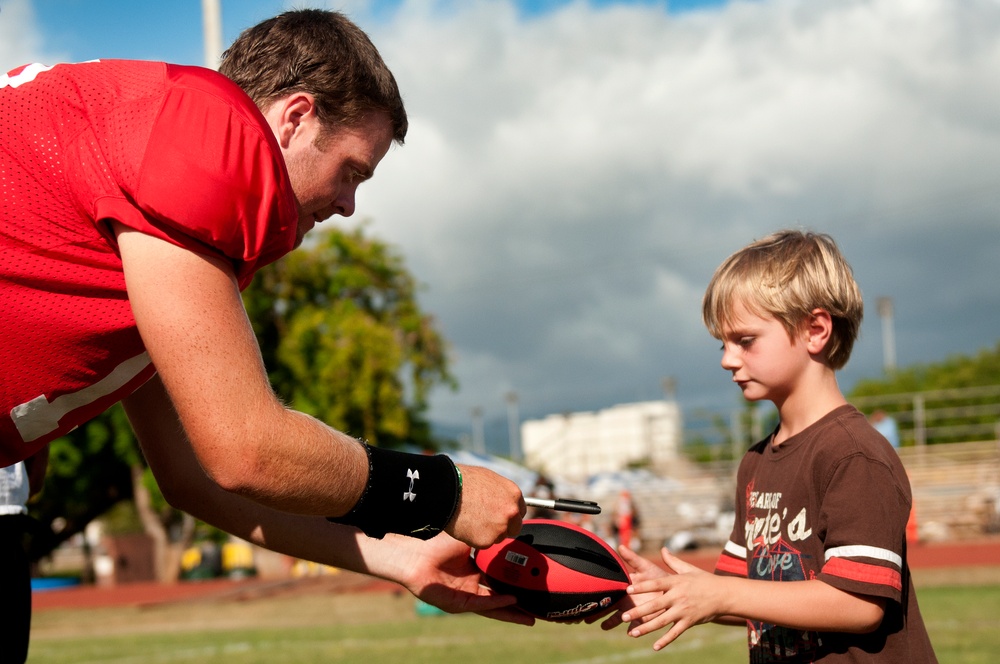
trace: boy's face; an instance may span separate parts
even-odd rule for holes
[[[790,337],[784,325],[774,317],[762,317],[751,312],[741,303],[736,303],[733,310],[733,324],[724,328],[721,366],[732,373],[733,380],[741,389],[745,398],[752,401],[765,400],[780,403],[793,391],[799,378],[803,376],[810,359],[804,336],[798,335]]]

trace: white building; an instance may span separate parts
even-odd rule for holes
[[[619,405],[601,411],[550,415],[541,420],[527,420],[521,426],[521,444],[526,466],[551,476],[577,481],[599,472],[613,472],[643,464],[653,469],[665,467],[679,456],[682,438],[682,415],[676,401],[650,401]]]

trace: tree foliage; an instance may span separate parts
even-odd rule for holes
[[[84,530],[91,521],[105,515],[123,501],[143,498],[148,510],[140,516],[145,518],[128,524],[123,516],[132,512],[119,510],[107,529],[111,532],[129,532],[142,527],[146,518],[150,520],[144,529],[149,533],[149,524],[155,523],[157,533],[153,536],[164,541],[166,532],[185,520],[184,516],[166,504],[143,458],[124,411],[119,404],[52,443],[44,490],[30,502],[30,513],[37,524],[29,538],[29,553],[34,560],[42,558],[68,539]],[[158,570],[168,575],[169,570]]]
[[[956,355],[937,363],[916,365],[891,372],[881,379],[860,381],[849,396],[865,413],[880,411],[896,420],[902,444],[938,444],[982,440],[996,437],[1000,424],[1000,342],[995,348],[983,350],[972,356]]]
[[[883,378],[863,380],[858,382],[850,393],[850,397],[860,397],[908,393],[957,388],[987,386],[1000,384],[1000,342],[993,348],[986,348],[973,355],[955,355],[937,363],[919,364],[895,370]]]
[[[46,555],[65,540],[84,529],[89,522],[102,514],[120,500],[131,498],[130,463],[136,459],[137,451],[132,434],[123,410],[118,406],[51,443],[49,461],[44,490],[31,501],[30,512],[38,523],[30,540],[30,554],[36,559]]]
[[[259,272],[243,299],[261,345],[270,380],[277,393],[293,407],[314,416],[340,430],[375,444],[394,446],[407,442],[434,448],[425,414],[431,387],[455,384],[448,370],[447,346],[432,317],[422,312],[416,300],[417,288],[400,255],[384,243],[366,235],[363,226],[350,230],[335,229],[319,233],[312,243]]]

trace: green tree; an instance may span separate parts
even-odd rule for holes
[[[455,384],[448,370],[447,346],[433,319],[421,310],[416,299],[417,287],[401,256],[386,244],[365,234],[364,226],[349,230],[333,229],[318,234],[308,246],[261,270],[244,293],[244,301],[261,345],[271,382],[277,393],[293,407],[314,416],[340,430],[378,445],[397,446],[405,442],[436,449],[425,415],[431,387]]]
[[[137,447],[123,410],[117,406],[51,443],[49,461],[44,490],[31,501],[30,512],[38,524],[31,534],[29,548],[32,558],[36,560],[45,556],[67,539],[84,530],[87,524],[121,500],[132,498],[131,464],[139,462]]]
[[[947,389],[995,385],[1000,383],[1000,342],[993,348],[986,348],[973,355],[955,355],[937,363],[920,364],[898,369],[881,378],[862,380],[856,384],[850,394],[851,397],[860,397],[907,393]]]
[[[881,378],[859,381],[848,396],[867,414],[879,410],[896,419],[903,444],[966,442],[996,435],[1000,405],[997,400],[997,387],[1000,382],[1000,342],[993,348],[986,348],[973,355],[955,355],[936,363],[920,364],[896,370]]]
[[[193,536],[194,520],[166,504],[142,456],[124,411],[119,404],[51,444],[49,464],[44,489],[31,503],[30,512],[37,523],[29,542],[31,557],[36,560],[45,556],[72,536],[83,531],[91,521],[104,515],[123,501],[135,501],[137,524],[124,524],[120,515],[128,512],[119,511],[116,525],[108,529],[118,532],[141,529],[153,540],[155,549],[154,567],[159,578],[167,580],[175,579],[181,554]],[[87,561],[81,573],[89,579],[91,551],[85,542],[84,552]]]

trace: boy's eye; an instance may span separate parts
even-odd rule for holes
[[[755,339],[754,337],[741,337],[738,343],[741,347],[746,348],[750,347],[754,343]]]

